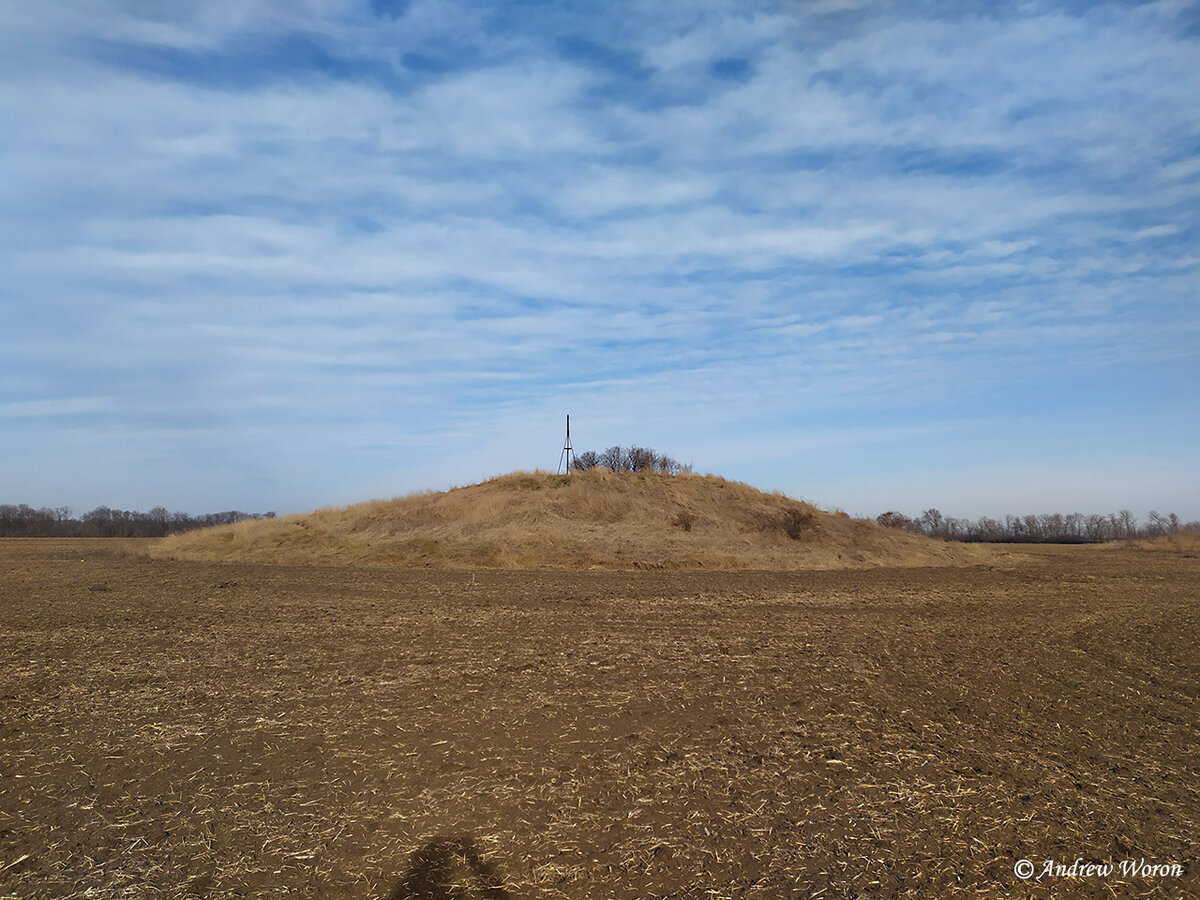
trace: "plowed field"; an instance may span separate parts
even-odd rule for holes
[[[137,555],[138,542],[0,540],[0,898],[124,898],[272,896],[409,900],[413,898],[1172,897],[1200,892],[1200,560],[1179,553],[1063,548],[1030,549],[1022,566],[803,573],[481,572],[325,568],[161,561]],[[1047,875],[1022,882],[1013,873],[1018,859],[1044,864],[1178,864],[1180,874]]]

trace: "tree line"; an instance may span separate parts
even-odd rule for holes
[[[692,473],[691,464],[683,464],[664,453],[659,453],[651,448],[637,446],[623,447],[615,445],[599,453],[589,450],[575,455],[573,468],[582,471],[598,468],[606,468],[614,472],[654,472],[670,475]]]
[[[878,524],[942,539],[967,542],[1092,543],[1155,537],[1187,531],[1200,531],[1200,521],[1184,522],[1174,513],[1164,515],[1152,510],[1145,521],[1141,521],[1128,509],[1109,515],[1072,513],[1068,514],[1008,515],[1002,520],[983,516],[976,520],[943,516],[938,509],[932,508],[912,518],[895,511],[886,512],[875,518]]]
[[[69,507],[35,509],[27,505],[0,504],[0,537],[143,537],[154,538],[216,525],[230,524],[249,519],[274,518],[276,513],[255,514],[231,511],[194,516],[186,513],[172,512],[160,506],[147,512],[113,509],[106,506],[100,506],[76,518]]]
[[[1006,515],[1003,520],[983,516],[976,520],[944,516],[934,507],[913,518],[892,510],[877,516],[877,524],[941,539],[966,542],[1091,543],[1155,537],[1187,531],[1200,531],[1200,521],[1183,522],[1174,512],[1164,515],[1152,510],[1143,522],[1127,509],[1114,514],[1052,514]],[[113,509],[103,505],[74,518],[70,507],[36,508],[25,505],[0,504],[0,537],[155,537],[251,519],[275,518],[274,511],[263,514],[228,511],[194,516],[157,507],[147,512]],[[603,467],[616,472],[655,472],[672,475],[691,472],[693,468],[648,448],[614,446],[600,453],[586,451],[575,458],[575,469],[584,470]]]

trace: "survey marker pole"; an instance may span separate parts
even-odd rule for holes
[[[566,415],[566,437],[563,449],[560,455],[560,462],[558,468],[559,475],[563,472],[565,461],[565,474],[570,475],[573,465],[575,457],[571,443],[569,414]]]

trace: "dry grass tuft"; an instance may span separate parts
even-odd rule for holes
[[[752,569],[786,570],[972,564],[999,559],[997,550],[944,543],[817,509],[813,505],[714,476],[622,473],[594,470],[567,477],[540,472],[519,472],[442,493],[426,493],[269,520],[254,520],[170,537],[155,545],[150,554],[164,558],[342,565],[417,566],[463,568]]]

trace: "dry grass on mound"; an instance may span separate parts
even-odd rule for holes
[[[1195,556],[1200,554],[1200,531],[1181,531],[1176,533],[1129,542],[1128,546],[1134,549],[1150,551],[1181,553],[1186,556]]]
[[[233,560],[302,564],[527,568],[815,569],[968,564],[995,559],[995,551],[936,541],[820,510],[808,503],[713,476],[615,473],[599,470],[565,476],[520,472],[440,493],[430,492],[276,519],[248,521],[166,538],[151,550],[154,556],[206,560]]]

